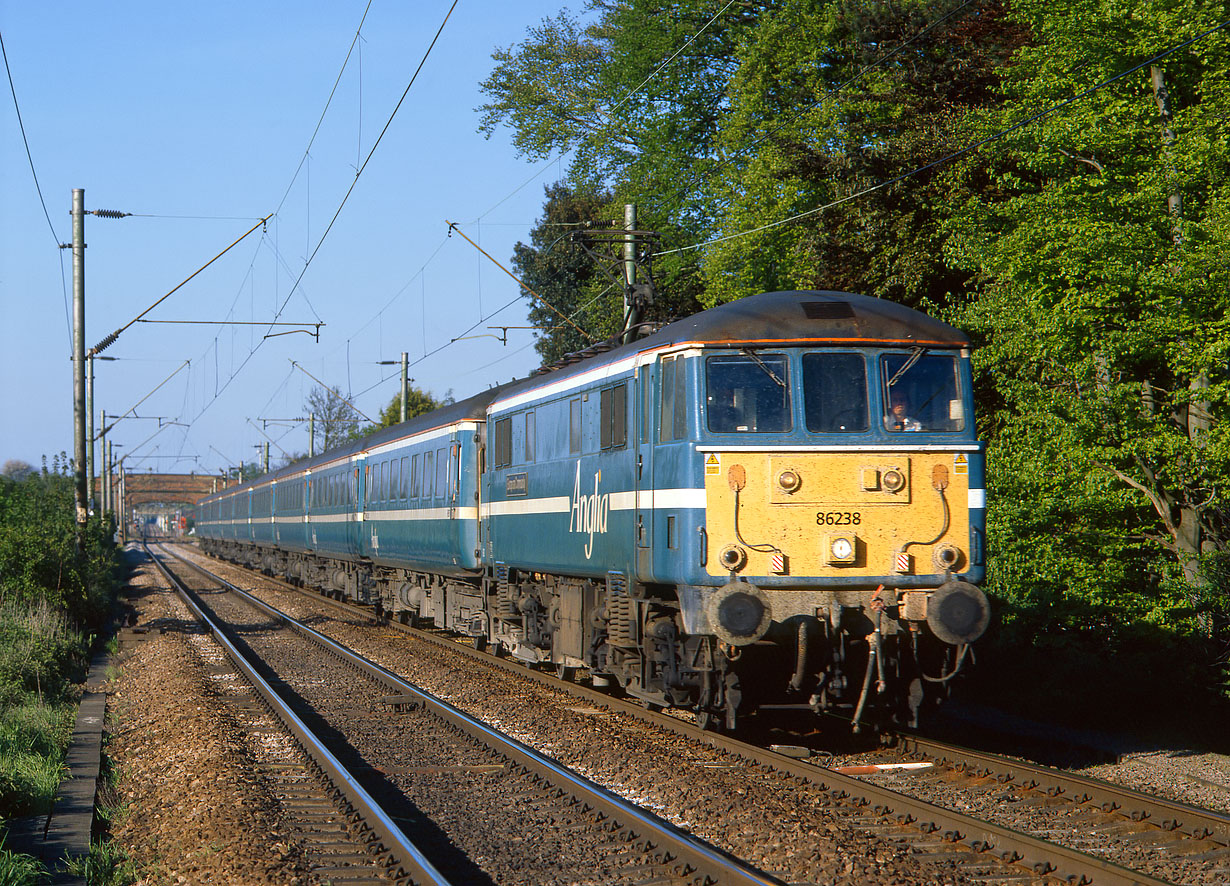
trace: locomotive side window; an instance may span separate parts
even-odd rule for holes
[[[579,453],[582,448],[582,417],[581,400],[577,398],[569,401],[569,454]]]
[[[965,425],[964,408],[958,381],[958,365],[955,357],[941,354],[928,354],[919,349],[909,354],[886,354],[881,359],[881,377],[885,428],[890,432],[913,431],[951,432],[964,430]]]
[[[865,432],[869,429],[867,372],[864,357],[857,353],[813,353],[804,355],[802,361],[805,417],[808,431],[815,433],[842,433]]]
[[[627,441],[627,384],[620,384],[600,391],[600,448],[604,450],[623,447]]]
[[[686,438],[686,410],[687,406],[685,365],[676,357],[664,357],[661,366],[661,419],[659,429],[659,441],[680,440]]]
[[[639,439],[641,443],[647,443],[652,439],[653,425],[653,388],[652,379],[648,367],[642,367],[639,371],[637,376],[641,385],[642,397],[642,407],[640,415],[640,430]]]
[[[782,354],[760,354],[746,351],[741,355],[724,355],[709,357],[706,362],[706,405],[708,428],[712,433],[781,433],[790,431],[792,427],[787,360]]]
[[[494,463],[497,468],[509,466],[511,462],[512,439],[511,432],[511,418],[496,420],[494,430]]]

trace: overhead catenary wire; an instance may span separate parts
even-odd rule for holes
[[[89,353],[93,355],[105,350],[125,331],[143,318],[167,299],[237,245],[259,227],[265,224],[272,215],[270,214],[259,221],[245,233],[195,271],[184,280],[127,323],[107,336],[92,348]]]
[[[59,251],[62,242],[52,222],[41,188],[20,109],[12,73],[3,40],[3,33],[0,31],[0,54],[3,58],[20,132],[37,194],[54,241]],[[69,303],[67,281],[62,253],[58,251],[65,312],[66,326],[70,350],[73,341],[71,310]]]
[[[454,223],[446,221],[450,232],[455,231],[516,282],[524,292],[531,295],[563,319],[578,332],[592,342],[596,340],[594,336],[569,319],[566,315],[518,278],[488,253],[476,244]]]
[[[312,252],[308,257],[298,277],[273,318],[278,320],[333,227],[354,190],[359,180],[388,130],[405,100],[449,20],[459,0],[453,0],[408,84],[368,153],[361,166],[357,170],[354,178]]]
[[[186,360],[136,403],[123,413],[116,417],[114,421],[99,431],[95,438],[101,437],[109,432],[113,428],[127,417],[131,415],[135,415],[135,410],[185,368],[190,366],[190,361]]]
[[[937,167],[958,158],[1040,120],[1150,65],[1154,64],[1176,52],[1230,26],[1230,20],[1226,20],[1105,80],[1045,109],[934,161],[823,205],[755,228],[711,239],[687,246],[653,253],[655,257],[699,249],[718,243],[741,238],[797,221],[859,198]]]
[[[298,165],[278,205],[279,212],[289,195],[300,172],[309,158],[312,147],[323,123],[335,94],[357,44],[361,38],[362,29],[373,1],[369,0],[365,8],[359,24],[319,118]]]
[[[336,222],[363,173],[405,100],[449,20],[457,4],[454,0],[418,64],[415,71],[380,133],[356,174],[333,216],[288,292],[274,315],[274,320],[279,319],[293,295],[297,292],[308,269]],[[190,426],[200,419],[227,389],[231,383],[243,370],[266,339],[261,338],[220,388],[215,391],[215,395],[190,422]]]
[[[659,74],[667,68],[725,12],[733,5],[734,0],[729,0],[726,4],[707,20],[704,25],[639,84],[623,96],[609,109],[601,113],[609,119],[612,113],[641,91]],[[461,231],[457,224],[448,221],[450,234],[455,230],[490,260],[516,281],[521,288],[552,310],[590,341],[595,341],[594,336],[583,329],[520,280]],[[443,247],[443,241],[424,264],[416,275],[378,311],[357,330],[356,334],[377,320],[402,293],[416,277],[422,277],[427,267]],[[557,158],[553,158],[516,188],[489,208],[475,220],[478,224],[489,214],[541,175]],[[523,297],[519,297],[486,316],[463,332],[463,336],[486,320],[497,315]],[[454,343],[450,341],[431,351],[424,350],[423,356],[415,361],[416,365]],[[355,395],[359,396],[379,386],[389,379],[384,378]]]
[[[291,360],[292,366],[298,369],[314,381],[321,385],[328,394],[333,397],[340,400],[354,410],[365,420],[373,424],[377,423],[363,412],[349,399],[343,396],[335,390],[312,374],[297,361]]]

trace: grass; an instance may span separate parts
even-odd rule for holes
[[[75,716],[75,707],[69,703],[48,704],[32,699],[24,703],[8,708],[0,717],[0,814],[7,818],[48,813],[62,774],[64,754]]]
[[[31,856],[21,854],[5,849],[3,845],[3,837],[0,835],[0,886],[34,886],[42,882],[47,872],[44,866]]]
[[[131,886],[138,881],[139,875],[136,865],[116,844],[106,841],[93,841],[86,857],[70,860],[64,868],[71,874],[84,877],[88,886]],[[5,886],[4,880],[0,878],[0,886]]]

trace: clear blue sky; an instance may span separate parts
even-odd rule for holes
[[[462,0],[294,294],[291,289],[418,65],[450,5],[447,0],[412,3],[375,0],[307,160],[295,176],[368,1],[300,3],[40,3],[0,0],[0,27],[50,227],[36,192],[7,81],[0,96],[0,302],[4,318],[0,365],[0,462],[17,457],[38,466],[43,455],[73,451],[71,341],[66,299],[71,297],[72,255],[55,244],[71,240],[71,190],[84,187],[86,207],[136,213],[122,221],[86,216],[86,345],[92,345],[132,319],[269,213],[277,215],[150,314],[149,319],[268,321],[290,293],[282,321],[324,321],[319,344],[300,332],[259,342],[265,327],[136,324],[104,353],[120,360],[95,363],[95,412],[124,413],[186,360],[192,361],[140,407],[138,414],[178,421],[141,445],[160,425],[154,420],[125,420],[111,435],[140,470],[217,472],[229,463],[254,460],[263,437],[249,421],[299,417],[314,382],[290,365],[293,358],[320,379],[357,394],[356,405],[373,419],[398,389],[398,367],[375,365],[409,351],[415,385],[441,397],[450,389],[458,399],[530,371],[538,364],[529,329],[509,330],[507,347],[492,338],[467,339],[421,359],[473,325],[526,325],[524,301],[494,314],[519,294],[515,283],[458,236],[447,237],[446,219],[455,222],[504,265],[542,210],[543,186],[558,179],[567,164],[544,167],[516,157],[503,132],[488,140],[477,132],[478,83],[491,71],[491,50],[522,41],[528,28],[560,10],[557,1]],[[285,451],[305,452],[307,428],[270,427],[268,432]]]

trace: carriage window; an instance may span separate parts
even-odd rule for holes
[[[433,459],[434,453],[429,450],[423,454],[423,486],[422,493],[424,497],[429,498],[432,496],[432,481],[434,476],[433,469]]]
[[[407,497],[409,476],[407,472],[408,466],[408,457],[403,456],[400,460],[400,483],[398,491],[398,497],[403,500]]]
[[[891,432],[908,431],[961,431],[965,425],[964,408],[958,381],[958,365],[955,357],[937,354],[927,354],[921,348],[911,353],[884,355],[881,359],[881,379],[885,428]]]
[[[411,475],[410,498],[419,498],[420,491],[419,454],[412,455],[411,466]]]
[[[867,431],[869,427],[866,365],[862,355],[855,353],[813,353],[804,355],[802,360],[805,415],[807,430],[814,433],[850,433]]]
[[[747,352],[740,355],[711,356],[706,362],[706,401],[708,428],[713,433],[780,433],[790,431],[792,424],[790,412],[789,383],[786,357],[781,354],[766,354]]]
[[[531,410],[525,414],[525,463],[533,463],[535,459],[535,445],[536,425],[535,412]]]
[[[450,449],[448,486],[450,499],[456,501],[459,488],[459,475],[460,447],[460,443],[452,443]]]
[[[652,439],[653,421],[653,390],[652,377],[648,367],[642,367],[638,372],[638,379],[640,380],[642,395],[639,439],[641,443],[647,443]]]
[[[448,450],[444,448],[439,448],[436,454],[436,470],[435,493],[436,497],[445,497],[447,490],[448,466],[447,454]]]

